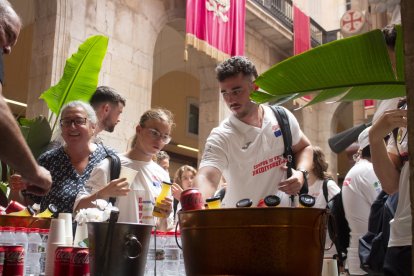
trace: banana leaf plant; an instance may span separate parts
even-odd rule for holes
[[[23,119],[19,121],[23,135],[36,158],[40,155],[50,142],[53,133],[56,127],[61,109],[63,105],[71,101],[80,100],[88,102],[96,89],[101,66],[106,53],[108,42],[108,37],[97,35],[89,38],[79,46],[78,51],[69,58],[66,62],[63,75],[59,82],[41,94],[40,98],[44,100],[52,113],[47,121],[43,116],[39,116],[33,119]]]
[[[366,99],[375,99],[379,100],[405,96],[406,92],[404,77],[404,71],[403,40],[401,26],[397,26],[397,39],[395,49],[396,67],[394,72],[383,35],[380,30],[374,30],[361,35],[335,41],[315,48],[296,56],[294,56],[275,65],[256,79],[255,83],[260,87],[259,91],[254,91],[251,95],[251,99],[258,103],[271,102],[280,103],[312,93],[316,95],[306,106],[336,98],[340,101],[352,101]]]

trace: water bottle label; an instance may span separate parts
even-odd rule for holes
[[[165,253],[164,249],[158,249],[157,248],[156,253],[155,257],[156,255],[156,260],[164,260],[165,258]]]
[[[35,243],[29,243],[28,246],[28,253],[38,253],[43,251],[39,251],[39,246],[40,248],[39,244]]]
[[[165,251],[165,260],[179,260],[180,258],[180,252],[178,248],[166,248]]]

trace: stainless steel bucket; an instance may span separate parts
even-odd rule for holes
[[[299,275],[314,276],[321,276],[326,227],[327,213],[325,209],[307,208],[229,208],[221,209],[186,211],[178,213],[185,266],[187,275],[276,275],[295,276]]]
[[[90,269],[91,275],[97,275],[101,276],[108,275],[144,275],[146,261],[151,233],[152,225],[127,223],[116,223],[112,224],[105,222],[88,222],[88,231],[90,262]]]

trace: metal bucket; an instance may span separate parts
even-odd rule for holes
[[[91,275],[144,275],[147,255],[151,233],[152,225],[127,223],[114,223],[112,230],[108,222],[88,222],[88,229],[90,268]]]
[[[324,209],[306,208],[229,208],[223,209],[188,211],[178,213],[185,266],[187,275],[296,275],[321,276],[326,230],[327,211]]]

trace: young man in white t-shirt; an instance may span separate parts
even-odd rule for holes
[[[302,187],[307,171],[311,168],[313,155],[308,138],[303,134],[295,117],[287,110],[292,136],[292,147],[296,160],[297,170],[292,170],[292,176],[286,180],[286,160],[283,156],[284,150],[283,138],[276,118],[270,107],[254,103],[250,99],[250,93],[258,88],[253,82],[257,75],[256,69],[252,62],[245,57],[236,56],[225,61],[216,68],[217,76],[220,86],[221,95],[232,113],[230,117],[224,120],[219,126],[213,129],[207,140],[195,182],[205,198],[213,196],[223,175],[227,182],[226,193],[222,203],[223,207],[235,207],[238,201],[245,198],[251,199],[254,206],[267,195],[278,194],[296,195]]]
[[[406,103],[401,109],[397,109],[385,111],[379,119],[374,124],[370,131],[369,135],[372,152],[372,160],[375,171],[382,184],[383,190],[390,194],[399,192],[398,206],[394,218],[390,223],[390,236],[384,264],[384,275],[411,275],[412,267],[411,259],[412,237],[411,228],[412,222],[410,196],[408,150],[407,119]],[[388,146],[384,143],[383,138],[391,133]],[[397,128],[396,138],[391,132],[396,128]]]
[[[370,128],[366,128],[358,137],[359,148],[358,153],[358,158],[355,164],[347,174],[344,180],[342,188],[342,196],[345,214],[347,220],[350,228],[350,243],[348,248],[347,261],[348,270],[351,275],[366,275],[367,273],[360,268],[360,261],[358,252],[359,240],[368,230],[368,221],[372,204],[375,200],[381,190],[381,185],[374,171],[371,161],[371,155],[368,134]]]

